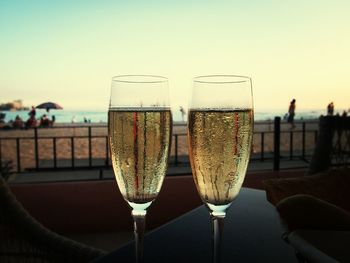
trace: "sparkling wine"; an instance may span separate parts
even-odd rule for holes
[[[109,115],[109,139],[113,169],[120,190],[123,196],[127,201],[140,204],[149,202],[154,200],[159,192],[167,169],[167,162],[170,149],[171,140],[172,116],[169,108],[160,109],[156,108],[119,108],[115,110],[110,108]]]
[[[245,109],[240,110],[230,109],[193,109],[189,111],[188,130],[188,139],[191,163],[193,175],[197,189],[204,202],[210,205],[226,205],[231,203],[238,194],[244,179],[249,159],[251,146],[253,127],[253,109]]]

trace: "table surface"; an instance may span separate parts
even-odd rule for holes
[[[227,262],[297,262],[294,254],[294,250],[281,239],[282,229],[277,213],[274,207],[266,201],[265,192],[257,190],[242,188],[240,194],[229,209],[225,221],[224,232],[222,246],[222,263]],[[212,248],[212,233],[211,222],[208,210],[205,206],[201,206],[178,218],[148,233],[145,238],[144,256],[146,262],[211,262]],[[111,253],[95,261],[99,263],[118,262],[134,262],[134,243],[131,242]]]

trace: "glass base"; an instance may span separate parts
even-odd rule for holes
[[[215,205],[208,203],[206,203],[207,206],[210,211],[211,215],[217,217],[225,217],[226,213],[226,210],[230,207],[231,203],[230,204],[222,205]]]
[[[145,215],[146,213],[146,209],[151,205],[153,201],[148,202],[144,203],[136,203],[127,201],[129,205],[130,205],[133,210],[133,214],[135,214],[139,213],[139,215]]]

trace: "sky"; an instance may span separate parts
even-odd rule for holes
[[[0,103],[22,98],[26,105],[35,105],[48,100],[58,102],[66,109],[103,110],[108,108],[111,80],[112,76],[126,74],[154,74],[168,77],[173,107],[187,106],[193,77],[200,75],[219,74],[232,74],[250,76],[253,82],[254,104],[256,110],[287,109],[291,99],[297,99],[297,109],[324,109],[330,101],[334,101],[336,108],[350,108],[350,15],[350,1],[297,0],[273,1],[244,0],[226,1],[163,1],[159,0],[141,1],[73,1],[1,0],[0,8]]]

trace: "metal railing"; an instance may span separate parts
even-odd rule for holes
[[[14,165],[14,171],[18,173],[30,171],[51,170],[74,169],[110,168],[111,164],[109,154],[108,137],[106,133],[106,125],[98,125],[90,126],[82,125],[80,126],[60,126],[48,128],[34,128],[31,137],[26,131],[26,136],[12,136],[0,137],[0,159],[10,159]],[[317,121],[297,122],[296,124],[302,128],[290,129],[285,127],[286,123],[282,123],[280,118],[276,117],[274,121],[255,123],[256,128],[262,125],[269,128],[260,130],[258,128],[254,133],[254,143],[253,152],[251,156],[251,161],[256,162],[271,162],[271,169],[278,170],[280,169],[281,160],[301,160],[307,166],[308,160],[311,155],[317,139],[318,133]],[[172,152],[169,165],[177,166],[184,165],[189,165],[187,150],[185,151],[179,146],[180,142],[186,143],[186,133],[173,133]],[[85,130],[85,134],[62,135],[40,136],[39,132],[43,130],[52,130],[55,129],[80,129]],[[46,156],[44,159],[40,153],[40,146],[44,140],[51,141],[52,158],[47,158],[48,153],[44,152]],[[83,147],[76,144],[77,140],[83,140],[88,142],[82,146],[86,148],[87,158],[82,158],[77,155],[77,151]],[[105,141],[99,145],[99,158],[93,156],[93,142],[97,140]],[[33,152],[24,158],[22,149],[23,143],[30,149],[28,141],[32,142]],[[64,157],[58,155],[60,145],[58,142],[66,141]],[[93,129],[105,129],[105,134],[93,134]],[[281,136],[289,138],[287,143],[285,138],[281,148]],[[12,141],[12,146],[5,147],[4,143]],[[295,138],[299,135],[299,146],[296,146]],[[12,154],[3,151],[10,148]],[[29,165],[27,160],[24,166],[24,159],[30,159]],[[308,128],[308,124],[312,124],[313,128]],[[312,141],[310,143],[310,136],[311,134]],[[259,148],[255,151],[254,152],[254,148]],[[46,161],[46,165],[42,163]]]

